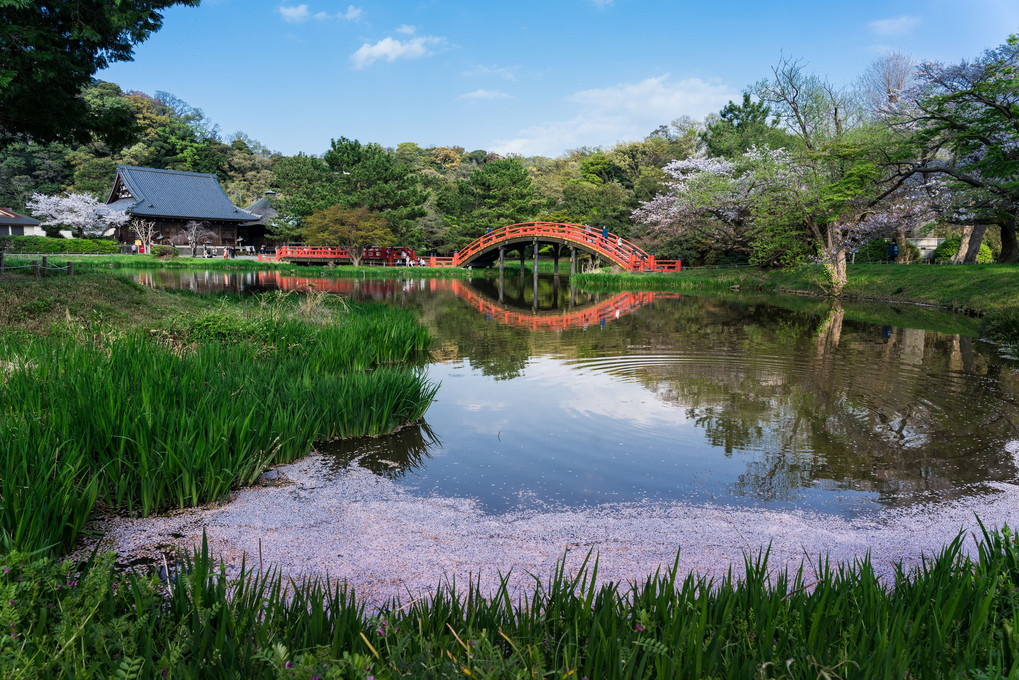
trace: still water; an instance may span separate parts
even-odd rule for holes
[[[428,376],[442,385],[423,422],[387,437],[332,443],[323,447],[339,475],[354,461],[418,493],[476,497],[487,510],[577,508],[613,501],[676,500],[774,508],[803,508],[849,516],[887,507],[968,497],[993,491],[995,482],[1018,482],[1016,442],[1019,437],[1019,363],[1000,356],[999,348],[976,339],[975,321],[935,311],[881,305],[845,307],[800,298],[764,300],[736,294],[712,297],[650,292],[597,294],[571,289],[567,280],[510,276],[505,278],[373,280],[295,277],[274,272],[243,273],[158,271],[135,276],[150,285],[244,292],[308,287],[414,309],[436,338]]]

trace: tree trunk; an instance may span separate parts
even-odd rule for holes
[[[900,226],[895,229],[894,240],[898,248],[898,254],[896,262],[900,264],[904,264],[909,263],[909,253],[906,235],[904,227]]]
[[[363,257],[364,248],[358,247],[347,247],[345,249],[350,257],[352,266],[359,267]]]
[[[836,297],[840,295],[847,281],[847,266],[846,253],[844,247],[835,247],[835,232],[838,227],[831,223],[827,228],[823,250],[825,270],[829,277],[831,287],[830,294]]]
[[[1000,224],[1002,246],[999,261],[1006,263],[1016,263],[1019,259],[1019,243],[1017,243],[1016,227],[1017,219],[1015,215],[1011,215],[1003,218]]]
[[[979,224],[977,225],[965,225],[962,229],[962,239],[959,250],[951,260],[952,264],[967,263],[975,263],[987,225],[985,224]]]
[[[952,257],[951,262],[953,264],[958,264],[963,262],[968,251],[971,234],[973,229],[972,225],[963,225],[961,232],[961,240],[960,247],[956,254]]]
[[[968,245],[968,249],[963,260],[964,263],[976,263],[980,248],[982,244],[982,240],[987,228],[986,224],[973,225]]]

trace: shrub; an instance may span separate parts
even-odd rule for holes
[[[936,262],[948,262],[958,252],[962,240],[961,236],[955,236],[947,239],[938,246],[934,251],[931,259]],[[985,243],[981,243],[977,258],[977,263],[989,263],[993,261],[993,256],[989,247]]]
[[[171,259],[179,256],[179,252],[176,247],[168,245],[155,245],[151,247],[151,254],[158,258],[165,259]]]
[[[0,238],[0,249],[13,253],[66,254],[114,254],[120,252],[119,244],[110,239],[76,239],[54,238],[39,236],[14,236]]]
[[[857,262],[884,262],[888,260],[888,248],[891,243],[891,239],[884,238],[882,239],[876,239],[865,244],[857,251]],[[916,245],[907,241],[906,248],[907,252],[906,262],[914,262],[920,260],[920,252]]]

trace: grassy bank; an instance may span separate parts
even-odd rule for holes
[[[237,580],[228,581],[206,549],[197,550],[164,585],[156,579],[114,572],[103,558],[81,567],[15,554],[0,557],[0,671],[6,678],[64,678],[81,677],[329,679],[404,678],[831,678],[854,679],[1016,678],[1019,673],[1019,547],[1009,532],[984,534],[976,560],[961,556],[961,537],[915,571],[900,570],[892,584],[879,582],[867,560],[851,565],[809,564],[795,574],[774,574],[762,555],[715,584],[668,569],[632,585],[598,582],[596,560],[574,574],[562,566],[544,581],[536,580],[531,598],[516,603],[505,586],[492,597],[481,597],[473,583],[440,586],[431,597],[407,602],[393,601],[379,612],[367,612],[346,587],[311,581],[293,583],[249,565]]]
[[[244,259],[200,258],[183,257],[161,258],[150,255],[115,255],[80,257],[58,255],[48,257],[50,263],[62,266],[72,260],[77,270],[140,269],[191,269],[221,271],[263,271],[267,270],[291,272],[304,276],[375,278],[450,278],[471,276],[472,272],[459,268],[362,266],[341,265],[332,267]],[[39,257],[12,255],[6,260],[10,265],[25,264]],[[474,270],[474,275],[485,270]]]
[[[0,549],[70,549],[94,509],[144,515],[218,500],[236,486],[252,483],[267,466],[303,457],[318,439],[382,434],[421,417],[436,389],[407,364],[420,358],[430,343],[428,332],[407,312],[380,305],[349,305],[318,296],[272,294],[246,301],[148,290],[106,275],[5,282],[0,290],[0,318],[12,321],[0,335],[0,441],[5,442],[0,467]],[[137,298],[109,324],[96,313]],[[146,302],[167,313],[159,320]]]
[[[1019,266],[1000,264],[953,266],[861,264],[848,266],[848,281],[842,300],[877,301],[929,305],[985,317],[983,332],[1002,342],[1019,345]],[[786,270],[764,270],[756,268],[721,269],[688,269],[676,274],[577,274],[572,282],[583,289],[603,292],[634,290],[718,291],[736,289],[749,292],[790,293],[825,296],[824,275],[820,266],[805,266]]]

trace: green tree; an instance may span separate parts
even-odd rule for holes
[[[313,245],[341,247],[346,250],[354,266],[359,266],[363,257],[365,248],[372,246],[385,246],[393,243],[393,235],[385,218],[363,207],[355,209],[335,205],[313,213],[307,218],[303,230],[303,237],[306,244]]]
[[[461,181],[449,189],[440,197],[439,207],[446,216],[450,246],[461,248],[490,229],[534,219],[540,211],[540,203],[537,199],[527,170],[518,161],[511,159],[490,161],[475,171],[467,181]]]
[[[274,206],[281,214],[301,219],[338,202],[335,176],[322,159],[300,153],[294,156],[279,158],[273,166],[272,186],[279,194],[279,204]]]
[[[752,147],[780,148],[789,144],[791,139],[779,125],[779,117],[772,115],[772,108],[763,101],[752,101],[750,93],[744,93],[742,104],[738,105],[731,101],[720,111],[717,118],[708,124],[703,134],[704,139],[710,154],[717,157],[736,158]]]
[[[112,187],[116,174],[117,164],[111,159],[107,157],[92,157],[87,160],[75,171],[73,181],[69,191],[76,193],[86,193],[101,201],[105,201]]]
[[[968,243],[966,261],[975,261],[984,229],[990,224],[1000,224],[1002,245],[1000,260],[1015,263],[1019,257],[1016,229],[1019,210],[1019,62],[1019,35],[1011,35],[1005,44],[987,52],[975,61],[945,66],[939,63],[922,63],[917,71],[918,89],[912,102],[901,110],[892,110],[891,124],[917,130],[917,137],[924,150],[911,164],[898,166],[905,172],[941,175],[958,194],[959,214],[955,218],[956,222],[977,227],[972,238],[964,238]]]
[[[398,162],[395,157],[378,144],[365,144],[342,137],[331,141],[330,149],[324,154],[323,159],[329,170],[333,172],[338,202],[348,208],[363,207],[384,217],[398,238],[406,244],[416,245],[423,239],[417,221],[427,214],[423,207],[428,195],[421,190],[419,177],[408,166]]]
[[[39,142],[61,140],[87,142],[95,135],[112,141],[121,138],[122,131],[111,124],[110,110],[92,108],[81,93],[96,72],[115,62],[131,60],[134,45],[144,40],[162,26],[162,10],[175,5],[197,6],[200,0],[134,0],[130,2],[111,2],[105,0],[0,0],[0,146],[27,136]],[[114,124],[119,118],[119,114],[112,117]]]

